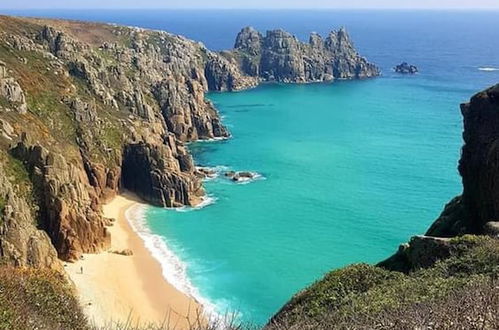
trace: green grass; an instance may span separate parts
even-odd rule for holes
[[[31,193],[32,185],[30,179],[29,174],[25,167],[21,161],[15,158],[6,152],[0,150],[0,162],[2,162],[5,175],[14,187],[18,193],[20,193],[25,196]]]
[[[294,297],[283,309],[278,316],[275,321],[285,321],[291,324],[299,324],[308,320],[316,321],[326,319],[333,324],[358,317],[372,319],[384,312],[408,308],[416,304],[429,303],[444,299],[453,293],[464,289],[470,285],[482,285],[499,276],[499,240],[487,237],[471,236],[466,236],[451,240],[451,255],[448,259],[438,261],[434,266],[404,274],[365,264],[352,265],[329,273],[325,277]]]

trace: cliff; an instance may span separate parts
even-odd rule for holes
[[[224,53],[224,56],[236,59],[242,71],[249,76],[257,77],[265,81],[294,82],[307,82],[330,81],[338,79],[358,79],[378,76],[380,72],[377,67],[358,54],[348,34],[344,28],[337,31],[333,31],[324,39],[316,33],[311,34],[308,44],[301,42],[294,36],[283,30],[268,30],[264,36],[251,27],[246,27],[238,34],[233,51]]]
[[[0,138],[1,166],[7,169],[0,174],[0,214],[2,218],[0,236],[0,258],[10,264],[52,267],[59,267],[54,253],[64,260],[75,260],[83,253],[97,252],[109,247],[108,221],[101,216],[101,204],[122,189],[130,190],[152,204],[168,207],[199,204],[204,194],[201,178],[184,143],[201,139],[226,138],[230,135],[213,104],[204,98],[207,91],[234,91],[256,86],[275,66],[272,76],[288,81],[326,80],[328,72],[335,78],[359,78],[373,76],[378,70],[356,54],[347,35],[343,30],[331,34],[322,45],[312,42],[310,46],[305,46],[283,32],[274,32],[257,42],[262,61],[256,72],[241,69],[240,55],[252,54],[244,33],[239,35],[235,51],[218,53],[210,51],[201,44],[170,33],[110,25],[58,20],[16,18],[0,16]],[[282,59],[293,56],[290,75],[284,76]]]
[[[255,80],[242,75],[235,64],[208,50],[201,44],[169,33],[99,24],[52,20],[14,18],[2,16],[0,22],[0,149],[4,171],[0,171],[0,249],[1,260],[14,265],[58,267],[57,256],[65,260],[75,260],[84,252],[97,252],[109,246],[110,238],[106,230],[107,220],[101,216],[101,204],[123,188],[131,190],[147,201],[159,206],[195,205],[200,202],[204,194],[200,177],[184,144],[194,140],[228,137],[229,133],[223,125],[215,108],[205,97],[206,90],[240,89],[254,85]]]
[[[428,231],[426,235],[437,236],[452,236],[467,233],[481,233],[499,228],[497,221],[499,217],[499,188],[496,183],[499,179],[499,98],[499,85],[496,85],[472,97],[469,103],[460,105],[464,121],[464,130],[463,135],[464,143],[458,169],[463,181],[463,193],[448,204],[442,214]]]
[[[499,180],[498,144],[499,138],[499,84],[472,97],[469,103],[460,105],[464,123],[463,137],[464,141],[459,167],[463,185],[463,194],[450,201],[440,216],[432,225],[424,236],[415,236],[407,244],[402,244],[394,255],[374,266],[366,265],[353,265],[334,271],[293,297],[267,324],[266,329],[339,329],[362,328],[405,329],[423,328],[468,329],[474,328],[495,329],[499,326],[499,319],[496,312],[499,307],[499,292],[497,282],[499,262],[499,225],[498,221],[499,199],[497,184]]]

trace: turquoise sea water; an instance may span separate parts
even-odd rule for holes
[[[429,12],[237,11],[95,11],[79,12],[54,11],[50,12],[24,12],[20,14],[53,16],[121,23],[168,30],[200,40],[213,49],[230,48],[236,33],[242,26],[252,25],[260,29],[283,27],[303,38],[311,31],[323,32],[346,25],[360,52],[382,68],[384,76],[372,80],[303,85],[264,85],[252,90],[235,93],[213,93],[208,95],[220,111],[234,136],[226,141],[196,143],[190,146],[198,165],[259,172],[265,178],[246,184],[235,184],[221,178],[206,182],[206,190],[215,202],[199,210],[167,210],[149,207],[146,212],[145,225],[163,240],[176,256],[167,259],[165,272],[173,277],[176,284],[216,306],[218,312],[239,310],[243,319],[261,324],[295,293],[330,270],[355,262],[376,262],[392,254],[399,244],[415,234],[422,234],[442,210],[444,204],[461,191],[460,180],[456,169],[460,151],[462,126],[459,105],[477,91],[499,81],[499,53],[499,12]],[[415,76],[401,76],[392,72],[390,68],[404,60],[419,66],[421,73]]]

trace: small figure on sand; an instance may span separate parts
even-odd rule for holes
[[[81,265],[80,269],[80,273],[83,274],[83,268]]]

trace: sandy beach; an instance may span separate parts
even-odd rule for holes
[[[111,248],[107,251],[97,254],[86,254],[83,259],[77,262],[65,264],[65,270],[76,285],[81,303],[91,322],[98,326],[107,326],[117,322],[124,323],[135,326],[153,323],[158,324],[168,324],[176,329],[186,329],[190,324],[194,324],[201,313],[201,306],[192,298],[182,293],[166,281],[162,275],[162,270],[159,263],[146,248],[143,241],[133,230],[125,217],[125,213],[128,208],[137,206],[141,203],[133,196],[127,194],[115,197],[112,201],[103,206],[103,212],[105,217],[116,219],[113,226],[108,227],[112,237]],[[134,255],[126,256],[117,254],[110,251],[121,251],[129,248]]]

